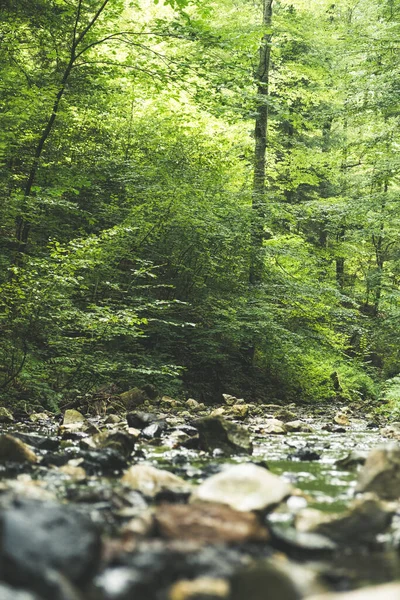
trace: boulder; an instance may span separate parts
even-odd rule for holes
[[[247,542],[267,541],[268,537],[268,531],[254,513],[243,512],[235,510],[222,504],[205,502],[190,505],[178,504],[164,504],[159,507],[154,515],[156,530],[161,537],[169,539],[176,539],[205,544],[226,543],[232,543],[239,544]]]
[[[148,398],[145,392],[140,389],[136,387],[120,394],[119,398],[121,402],[128,412],[131,411],[144,404],[144,403]]]
[[[62,424],[65,427],[79,423],[86,423],[86,419],[82,413],[77,410],[71,409],[69,409],[65,411]]]
[[[221,417],[205,417],[194,421],[193,424],[199,432],[200,444],[200,449],[211,452],[217,448],[222,449],[226,454],[239,453],[244,453],[251,454],[253,449],[252,443],[248,431],[243,427],[234,423],[229,422]]]
[[[399,600],[400,596],[400,583],[397,582],[387,584],[369,587],[365,587],[361,589],[349,592],[332,593],[309,596],[306,600],[386,600]]]
[[[224,407],[218,407],[214,409],[213,409],[209,415],[211,417],[221,417],[226,416],[227,413],[227,409]]]
[[[0,423],[10,423],[14,422],[14,418],[12,413],[6,408],[4,407],[0,407]]]
[[[132,489],[140,491],[144,495],[148,497],[153,497],[161,492],[170,491],[183,494],[190,493],[192,486],[181,478],[167,471],[158,469],[148,465],[136,465],[129,468],[124,474],[121,481]]]
[[[249,408],[247,404],[235,404],[230,408],[229,413],[230,416],[236,419],[240,419],[241,420],[246,418],[249,414]]]
[[[217,502],[225,504],[238,511],[265,511],[280,503],[291,494],[292,487],[279,477],[271,473],[266,469],[250,463],[245,463],[238,465],[230,466],[219,473],[208,478],[195,489],[191,497],[191,502]]]
[[[46,413],[43,412],[39,413],[33,413],[29,416],[29,420],[33,423],[39,423],[43,421],[48,421],[52,418]]]
[[[364,467],[360,471],[356,488],[356,492],[373,492],[383,499],[390,500],[395,500],[400,498],[400,445],[396,444],[390,444],[372,450],[367,457]]]
[[[295,523],[298,531],[303,532],[312,532],[320,534],[338,543],[349,545],[356,545],[370,541],[373,541],[376,535],[385,531],[390,525],[395,511],[372,495],[368,496],[354,501],[349,510],[342,514],[329,515],[321,511],[314,509],[304,509],[297,514]]]
[[[263,422],[261,433],[274,434],[285,434],[287,433],[287,429],[285,424],[283,421],[276,419],[268,419]]]
[[[7,462],[7,461],[19,463],[29,463],[34,464],[38,462],[38,458],[31,448],[28,445],[15,437],[7,434],[2,434],[0,437],[0,462]]]
[[[30,588],[46,598],[50,598],[55,585],[59,588],[59,583],[52,573],[58,573],[74,584],[83,585],[91,579],[98,567],[101,553],[101,540],[96,527],[83,515],[67,506],[54,503],[20,499],[2,513],[2,535],[0,552],[3,571],[2,578],[12,585],[22,585]]]
[[[137,429],[143,429],[149,425],[160,420],[159,414],[141,411],[134,411],[127,414],[127,418],[128,426]]]
[[[294,432],[311,433],[315,430],[310,425],[300,420],[296,420],[294,421],[290,421],[285,423],[286,430],[289,432]]]
[[[223,400],[226,405],[231,406],[237,403],[243,403],[244,401],[240,399],[239,401],[236,397],[229,394],[222,394],[222,396]]]
[[[128,459],[134,450],[137,439],[137,436],[121,431],[111,432],[105,431],[94,435],[90,438],[91,442],[90,446],[96,449],[112,449],[118,452],[124,458]]]
[[[185,406],[192,412],[198,412],[206,409],[206,407],[204,403],[200,403],[194,399],[190,398],[185,402]]]
[[[297,415],[293,412],[286,408],[282,407],[274,414],[274,418],[281,421],[288,422],[293,421],[297,419]]]

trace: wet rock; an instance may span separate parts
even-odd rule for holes
[[[285,423],[286,430],[289,432],[293,432],[312,433],[314,430],[310,425],[304,422],[299,420],[294,420],[296,421],[290,421]]]
[[[285,434],[287,433],[287,429],[285,424],[283,421],[276,419],[269,419],[265,420],[262,427],[262,431],[263,433],[272,434]]]
[[[9,583],[29,587],[50,600],[55,588],[60,589],[60,583],[53,574],[59,572],[70,581],[79,585],[85,584],[92,578],[99,564],[101,549],[101,541],[97,530],[87,518],[66,506],[48,502],[38,502],[30,500],[20,500],[12,507],[4,511],[1,519],[2,529],[1,549],[2,577]]]
[[[38,462],[38,458],[34,452],[25,444],[20,440],[13,436],[6,434],[2,434],[0,437],[0,462],[5,462],[7,461],[19,463],[27,463],[34,464]]]
[[[281,408],[274,414],[274,418],[281,421],[288,422],[293,421],[297,419],[297,415],[293,412],[286,408]]]
[[[176,582],[185,579],[193,580],[202,576],[226,579],[243,564],[243,555],[238,548],[221,545],[208,545],[200,546],[196,543],[177,541],[166,541],[158,539],[141,543],[135,546],[135,552],[130,554],[126,557],[124,566],[108,569],[96,578],[95,589],[99,591],[101,599],[114,600],[159,600],[165,597],[165,591]]]
[[[165,421],[159,421],[151,424],[146,427],[142,430],[142,436],[148,439],[151,439],[160,437],[165,430],[167,429],[167,425]]]
[[[109,425],[117,424],[121,422],[121,418],[116,414],[112,413],[108,415],[104,422],[106,424],[111,424]]]
[[[40,435],[33,433],[28,433],[16,432],[12,434],[26,444],[35,448],[42,450],[47,450],[52,451],[57,449],[60,445],[60,439],[55,437],[46,436]]]
[[[189,494],[192,486],[181,478],[167,471],[158,469],[148,465],[136,465],[129,468],[124,474],[121,481],[132,489],[140,491],[144,495],[148,497],[154,497],[159,493],[168,490],[178,493],[182,493]]]
[[[242,600],[246,599],[257,600],[300,600],[303,596],[298,586],[289,575],[286,571],[282,569],[272,562],[264,561],[260,561],[252,565],[235,573],[231,580],[231,588],[229,600]]]
[[[291,486],[275,475],[263,468],[250,463],[231,466],[207,479],[196,488],[191,497],[191,502],[218,502],[240,511],[265,511],[278,504],[291,494]]]
[[[113,475],[121,473],[127,466],[127,462],[120,454],[120,453],[112,448],[107,448],[100,450],[85,450],[75,447],[71,447],[68,452],[61,453],[50,453],[43,457],[41,464],[45,466],[61,466],[67,464],[70,459],[84,459],[80,466],[85,469],[88,475]]]
[[[368,454],[356,451],[352,451],[343,458],[339,459],[335,462],[335,466],[336,466],[342,469],[349,470],[355,469],[357,466],[365,464],[367,455]]]
[[[66,427],[80,423],[84,424],[85,422],[86,424],[86,419],[82,413],[74,409],[69,409],[65,411],[62,424],[65,428]]]
[[[348,415],[344,412],[337,412],[333,420],[335,424],[342,426],[348,426],[350,423]]]
[[[127,414],[127,418],[128,426],[139,430],[143,429],[149,425],[160,420],[159,414],[154,413],[150,413],[142,411],[135,411]]]
[[[315,461],[320,460],[321,454],[311,447],[305,446],[297,449],[295,452],[288,455],[288,460],[311,461]]]
[[[321,428],[323,431],[327,431],[331,433],[346,433],[346,429],[344,427],[332,425],[333,424],[326,424],[321,427]]]
[[[347,545],[353,545],[374,540],[375,536],[385,531],[389,527],[393,517],[394,511],[371,495],[357,500],[353,502],[349,510],[342,514],[330,515],[315,509],[306,509],[299,512],[296,516],[296,528],[302,532],[312,532],[321,534],[338,543],[344,543]]]
[[[388,500],[394,500],[400,498],[400,446],[396,444],[391,444],[373,450],[369,453],[364,466],[360,472],[356,488],[356,492],[366,492],[368,491],[376,493],[379,497]]]
[[[238,544],[253,541],[268,541],[268,532],[254,513],[241,512],[221,504],[208,502],[189,505],[162,505],[155,513],[156,530],[160,536],[169,539],[177,539],[202,543],[234,543]]]
[[[51,417],[46,413],[43,412],[39,413],[33,413],[29,415],[29,420],[33,423],[38,423],[47,421],[51,420]]]
[[[148,398],[145,392],[137,388],[133,388],[129,390],[120,394],[119,398],[121,402],[126,408],[128,412],[133,410],[139,406],[143,405]]]
[[[222,396],[223,400],[226,405],[231,406],[237,403],[242,404],[244,403],[244,400],[236,398],[237,397],[227,394],[222,394]]]
[[[185,402],[185,406],[192,412],[198,412],[206,409],[206,406],[202,403],[197,402],[194,398],[190,398]]]
[[[361,589],[349,592],[323,594],[310,596],[307,600],[386,600],[399,600],[400,596],[400,583],[395,582],[387,584],[369,587],[365,587]]]
[[[182,580],[173,585],[169,591],[168,600],[220,600],[228,597],[229,591],[229,585],[226,580],[206,577],[203,577],[192,580]]]
[[[228,421],[220,417],[207,417],[195,420],[192,424],[198,429],[200,440],[200,448],[211,453],[216,448],[222,449],[226,454],[239,453],[244,453],[251,454],[253,449],[252,443],[248,431],[243,427]]]
[[[0,423],[10,423],[14,422],[14,418],[12,413],[6,408],[4,407],[0,407]]]
[[[178,400],[168,396],[163,396],[160,402],[163,407],[167,409],[175,409],[183,406],[182,402]]]
[[[249,408],[247,404],[236,404],[231,407],[229,411],[229,415],[236,419],[240,419],[241,420],[247,418],[249,414]]]
[[[329,556],[336,550],[337,546],[332,540],[320,534],[298,531],[292,527],[280,527],[277,525],[268,524],[271,539],[270,542],[275,549],[283,552],[292,559],[300,561],[318,559]]]
[[[71,460],[65,465],[59,467],[59,471],[70,478],[76,481],[81,481],[86,480],[87,476],[86,472],[83,467],[79,465],[82,459],[77,461]]]
[[[103,449],[113,449],[126,459],[129,458],[134,450],[137,439],[137,436],[121,431],[115,432],[102,432],[95,435],[91,438],[95,448],[100,450]]]
[[[381,435],[382,435],[390,439],[399,440],[400,440],[400,423],[398,422],[394,422],[389,425],[385,427],[380,430]]]
[[[227,409],[224,407],[218,407],[214,409],[213,409],[209,415],[209,417],[213,418],[216,417],[223,417],[227,415]]]

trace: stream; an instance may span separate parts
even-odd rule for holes
[[[0,569],[4,599],[8,590],[18,600],[17,590],[25,589],[25,600],[190,600],[239,597],[227,591],[178,594],[179,582],[207,577],[217,581],[230,580],[238,571],[260,559],[280,556],[303,569],[304,580],[312,573],[317,583],[315,591],[341,592],[400,579],[400,509],[396,505],[392,525],[366,543],[341,545],[338,550],[326,553],[323,539],[301,537],[295,530],[296,515],[305,509],[317,509],[326,514],[346,514],[353,500],[359,470],[370,450],[387,442],[377,427],[371,428],[367,420],[351,418],[347,427],[328,427],[332,414],[325,418],[310,416],[304,410],[300,417],[311,431],[274,435],[263,432],[263,423],[272,415],[259,415],[234,423],[250,432],[253,444],[253,454],[228,453],[216,448],[206,451],[190,446],[195,429],[193,421],[166,412],[164,425],[155,420],[152,431],[128,428],[125,416],[82,416],[82,420],[63,425],[53,416],[44,414],[34,423],[28,418],[0,426],[0,508],[6,532],[11,517],[10,540],[6,537],[1,551],[3,564],[12,565],[8,570]],[[171,506],[186,506],[190,494],[184,486],[197,487],[231,465],[242,465],[247,462],[267,469],[295,490],[289,498],[268,512],[265,519],[273,539],[268,544],[253,541],[254,536],[233,545],[223,538],[203,543],[179,533],[163,533],[162,511]],[[140,484],[132,485],[124,475],[132,465],[156,468],[179,478],[182,488],[174,482],[150,493]],[[69,537],[74,519],[86,519],[80,527],[92,541],[81,548]],[[30,523],[25,533],[35,546],[23,553],[14,538],[22,535],[16,513]],[[91,564],[77,576],[70,565],[78,560]],[[300,598],[313,598],[313,585],[301,592]],[[277,592],[274,600],[292,600],[292,596]],[[340,462],[350,456],[354,459],[348,466]],[[53,509],[56,517],[47,523],[46,519]],[[70,509],[79,517],[65,517]],[[21,445],[14,448],[10,438]],[[260,595],[255,600],[271,597]],[[63,580],[66,572],[69,584]]]

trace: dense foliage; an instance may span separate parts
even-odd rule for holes
[[[190,394],[207,401],[229,392],[260,400],[313,400],[373,398],[382,390],[384,400],[396,399],[400,366],[399,334],[400,226],[398,209],[400,1],[275,0],[267,21],[264,2],[229,0],[151,2],[147,0],[5,0],[0,8],[0,195],[0,387],[3,400],[53,408],[105,388],[121,391],[150,382],[169,394]],[[262,114],[267,128],[265,153],[256,155]],[[261,185],[256,165],[261,156],[264,170]]]

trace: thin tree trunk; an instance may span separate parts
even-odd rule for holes
[[[22,253],[26,251],[31,225],[29,218],[26,214],[29,203],[29,199],[32,195],[32,189],[35,183],[43,151],[47,141],[53,129],[58,114],[60,103],[65,92],[67,83],[75,64],[77,57],[81,55],[87,48],[77,52],[78,47],[95,24],[99,17],[106,7],[110,0],[103,0],[98,9],[92,17],[89,22],[78,35],[78,31],[82,7],[82,0],[78,0],[77,5],[73,30],[69,60],[63,74],[57,94],[49,117],[38,142],[35,151],[34,156],[27,180],[24,189],[23,195],[24,199],[21,214],[16,217],[16,238],[18,242],[18,254]]]
[[[264,235],[265,199],[266,169],[267,143],[268,119],[269,113],[268,104],[271,49],[271,42],[272,8],[273,0],[264,0],[263,7],[263,25],[265,29],[259,51],[259,60],[257,69],[254,76],[257,87],[257,113],[254,132],[255,138],[252,207],[252,230],[250,267],[249,280],[251,285],[256,285],[262,282],[263,274],[263,263],[262,250]]]

